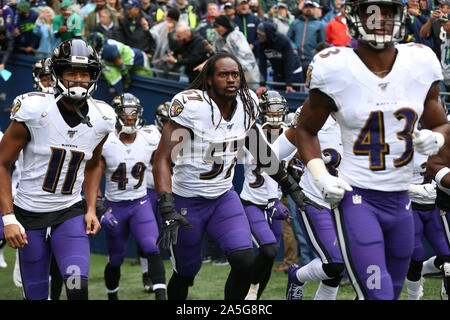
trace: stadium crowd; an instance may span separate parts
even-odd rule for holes
[[[10,124],[0,144],[0,187],[2,216],[2,243],[18,249],[13,282],[23,287],[25,299],[46,299],[49,295],[49,273],[65,285],[68,299],[88,299],[89,237],[105,227],[109,260],[105,268],[105,285],[109,300],[119,299],[120,267],[125,256],[126,242],[130,233],[136,237],[141,257],[144,287],[158,299],[185,300],[202,263],[202,242],[206,234],[217,243],[231,267],[224,289],[225,300],[259,300],[273,270],[287,272],[286,300],[301,300],[306,282],[320,281],[315,300],[335,300],[341,283],[348,276],[358,299],[398,299],[405,282],[410,300],[420,299],[423,294],[423,274],[438,273],[442,275],[441,297],[447,299],[450,288],[449,180],[450,134],[445,105],[439,95],[450,87],[450,21],[450,1],[385,0],[352,0],[316,1],[308,0],[281,2],[266,0],[206,1],[97,0],[93,1],[39,1],[2,3],[0,39],[4,53],[0,70],[6,67],[12,52],[34,55],[39,59],[32,71],[36,92],[24,94],[14,100]],[[133,74],[179,80],[184,77],[188,88],[155,108],[155,125],[143,126],[143,103],[129,92]],[[273,265],[282,237],[287,242],[289,235],[285,229],[293,228],[299,248],[305,239],[310,247],[274,269]],[[383,19],[391,19],[393,24],[382,24],[375,33],[364,32],[365,10],[372,3],[380,6]],[[305,104],[289,116],[289,107],[282,93],[309,91]],[[92,99],[100,75],[107,80],[112,103]],[[231,185],[236,162],[244,164],[244,185],[239,195]],[[174,270],[167,284],[159,248],[170,250]],[[427,237],[437,255],[425,261],[422,237]],[[69,285],[73,265],[81,267],[75,272],[77,285]],[[9,169],[15,164],[20,177],[16,182]],[[105,190],[98,190],[102,176],[107,180]],[[178,143],[194,143],[181,152]],[[356,101],[353,89],[365,97]],[[35,157],[42,159],[37,167]]]

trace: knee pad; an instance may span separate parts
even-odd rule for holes
[[[326,264],[323,264],[322,266],[323,270],[328,277],[333,278],[340,278],[343,272],[345,267],[343,263],[330,263]]]
[[[194,282],[194,276],[184,276],[174,271],[170,280],[180,284],[181,286],[185,287],[189,287],[193,286]]]
[[[78,279],[74,279],[76,280],[72,282],[71,283],[69,279],[65,279],[66,286],[67,298],[69,300],[88,300],[88,280],[79,278]]]
[[[276,244],[268,244],[260,246],[259,251],[259,255],[263,256],[265,259],[270,260],[274,260],[277,254],[278,250],[278,248]]]
[[[411,260],[408,271],[407,275],[407,279],[411,281],[417,281],[421,278],[421,274],[423,266],[423,261],[421,261]]]
[[[247,269],[252,267],[255,257],[253,250],[254,249],[244,249],[246,250],[241,250],[233,252],[227,255],[226,254],[227,259],[229,262],[231,267],[236,270],[241,269]]]

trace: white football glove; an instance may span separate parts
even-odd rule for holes
[[[445,142],[445,138],[441,133],[432,131],[427,129],[421,130],[414,130],[414,137],[413,141],[415,150],[424,155],[430,156],[437,154],[444,144]]]
[[[328,203],[333,204],[337,203],[344,197],[345,191],[353,191],[352,187],[345,181],[337,177],[333,176],[327,172],[323,172],[315,182],[321,193],[324,200]]]
[[[422,185],[416,184],[410,184],[410,186],[408,192],[413,195],[421,197],[424,200],[435,200],[436,196],[436,184],[420,184]]]

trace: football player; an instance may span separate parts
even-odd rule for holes
[[[202,263],[202,256],[201,252],[203,235],[205,231],[216,241],[228,260],[231,268],[225,287],[225,299],[240,300],[244,299],[250,287],[250,273],[254,258],[250,229],[239,197],[232,187],[236,155],[245,143],[255,159],[281,186],[284,191],[291,196],[298,205],[302,207],[304,196],[291,176],[287,174],[262,134],[255,125],[258,114],[258,101],[255,93],[249,90],[240,64],[233,55],[226,53],[218,53],[211,57],[189,89],[175,95],[171,102],[169,122],[164,126],[160,143],[154,157],[153,172],[158,199],[159,212],[162,218],[162,225],[159,241],[166,248],[171,249],[174,272],[168,284],[168,299],[185,300]],[[175,163],[172,178],[170,172],[172,161]]]
[[[96,216],[96,199],[101,177],[98,173],[100,168],[100,158],[103,145],[109,133],[114,129],[115,119],[114,111],[107,103],[90,98],[96,89],[101,70],[99,58],[94,49],[81,39],[72,39],[61,43],[54,51],[51,58],[50,68],[55,89],[54,95],[41,92],[24,93],[15,99],[11,115],[11,122],[0,145],[0,205],[4,227],[5,238],[9,246],[19,249],[19,260],[25,299],[39,300],[48,298],[50,258],[54,255],[65,282],[68,299],[88,299],[88,276],[90,256],[89,235],[94,235],[100,230],[100,224]],[[23,149],[23,165],[18,190],[13,203],[11,189],[10,166],[18,157]],[[87,207],[83,205],[81,194],[82,185],[85,196]]]
[[[38,91],[46,93],[55,93],[52,86],[52,82],[50,66],[51,58],[45,58],[37,61],[34,65],[32,69],[33,83],[33,87]]]
[[[423,293],[422,278],[422,274],[444,272],[444,266],[450,266],[450,242],[447,238],[448,226],[444,211],[439,208],[435,203],[436,199],[436,183],[427,175],[426,170],[427,157],[416,152],[414,153],[414,177],[409,189],[409,194],[414,217],[415,233],[415,246],[406,279],[406,283],[409,300],[419,300]],[[435,256],[425,262],[425,251],[422,240],[424,236],[427,239],[437,256]]]
[[[408,190],[412,178],[414,150],[426,155],[436,154],[445,143],[449,127],[439,99],[439,81],[443,79],[441,67],[435,55],[429,47],[414,43],[394,45],[404,37],[405,4],[400,0],[348,0],[344,7],[349,31],[353,38],[358,40],[358,48],[333,47],[326,49],[315,56],[309,68],[307,81],[310,91],[301,113],[296,131],[296,142],[299,152],[324,200],[332,205],[338,239],[347,272],[359,299],[387,300],[398,299],[403,286],[414,247],[414,224]],[[316,135],[329,117],[330,113],[334,114],[342,133],[343,153],[338,177],[332,176],[328,171],[321,155],[321,147]],[[417,130],[419,118],[423,129]],[[298,279],[294,279],[296,285],[302,285]]]
[[[321,281],[315,295],[315,300],[335,300],[344,269],[344,265],[341,253],[337,244],[337,236],[333,221],[330,204],[323,200],[320,192],[316,186],[308,168],[304,168],[304,172],[300,181],[300,186],[307,197],[318,205],[306,205],[304,210],[298,207],[298,218],[309,245],[314,250],[318,257],[301,268],[295,264],[290,266],[288,270],[288,283],[285,297],[289,300],[301,300],[303,296],[303,288],[306,283],[312,281]],[[328,172],[334,176],[338,176],[338,170],[342,157],[341,130],[331,114],[317,135],[320,142],[321,150]],[[280,152],[280,158],[297,149],[295,145],[295,129],[298,123],[302,107],[299,107],[296,112],[289,129],[284,132],[274,144],[274,148]]]
[[[117,122],[116,131],[110,134],[104,146],[101,161],[101,166],[106,178],[105,191],[105,203],[106,211],[101,219],[101,223],[106,228],[105,233],[109,258],[109,262],[105,268],[105,282],[109,300],[118,300],[120,273],[120,267],[125,259],[127,240],[131,231],[148,261],[148,270],[156,300],[166,300],[165,270],[156,241],[158,234],[158,228],[152,206],[147,195],[147,167],[150,163],[151,155],[158,145],[160,136],[158,131],[148,133],[143,131],[143,108],[138,98],[128,92],[114,98],[112,104],[117,115]]]
[[[243,186],[240,196],[246,214],[250,225],[253,243],[258,249],[258,254],[255,259],[251,276],[251,285],[245,300],[254,300],[259,299],[269,280],[271,273],[273,263],[279,248],[282,234],[282,220],[291,218],[289,210],[280,202],[278,190],[278,183],[256,165],[256,161],[252,157],[247,149],[243,149],[250,161],[244,163],[244,178]],[[270,144],[281,134],[288,109],[287,101],[279,92],[270,90],[272,91],[266,91],[261,95],[259,104],[260,112],[263,121],[263,125],[257,124],[257,126],[261,126],[265,135],[267,132],[267,139]]]

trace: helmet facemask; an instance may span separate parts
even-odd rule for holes
[[[399,42],[403,40],[405,35],[405,26],[404,22],[407,10],[402,1],[396,0],[361,0],[351,1],[345,2],[344,9],[344,13],[348,23],[348,30],[351,38],[367,42],[373,48],[377,50],[382,50],[388,47],[394,42]]]
[[[288,107],[286,99],[280,94],[276,91],[271,90],[263,93],[261,96],[259,105],[264,124],[269,124],[270,126],[277,127],[284,124],[288,111]]]
[[[33,67],[32,73],[33,77],[33,83],[34,81],[33,88],[41,92],[52,94],[54,93],[54,90],[52,86],[53,84],[49,86],[44,86],[42,78],[46,76],[49,76],[49,81],[51,81],[51,72],[49,66],[50,58],[46,58],[48,59],[41,59],[37,61]]]
[[[164,103],[158,106],[156,110],[155,119],[155,124],[160,132],[162,132],[163,127],[166,122],[170,119],[169,114],[169,112],[170,102],[164,102]]]
[[[116,127],[120,129],[118,135],[120,136],[121,133],[132,134],[139,130],[144,126],[145,122],[143,119],[143,108],[138,98],[133,95],[129,93],[126,93],[121,95],[114,98],[112,102],[112,105],[115,110],[117,119]],[[133,124],[129,125],[129,118],[132,118],[134,120]]]

